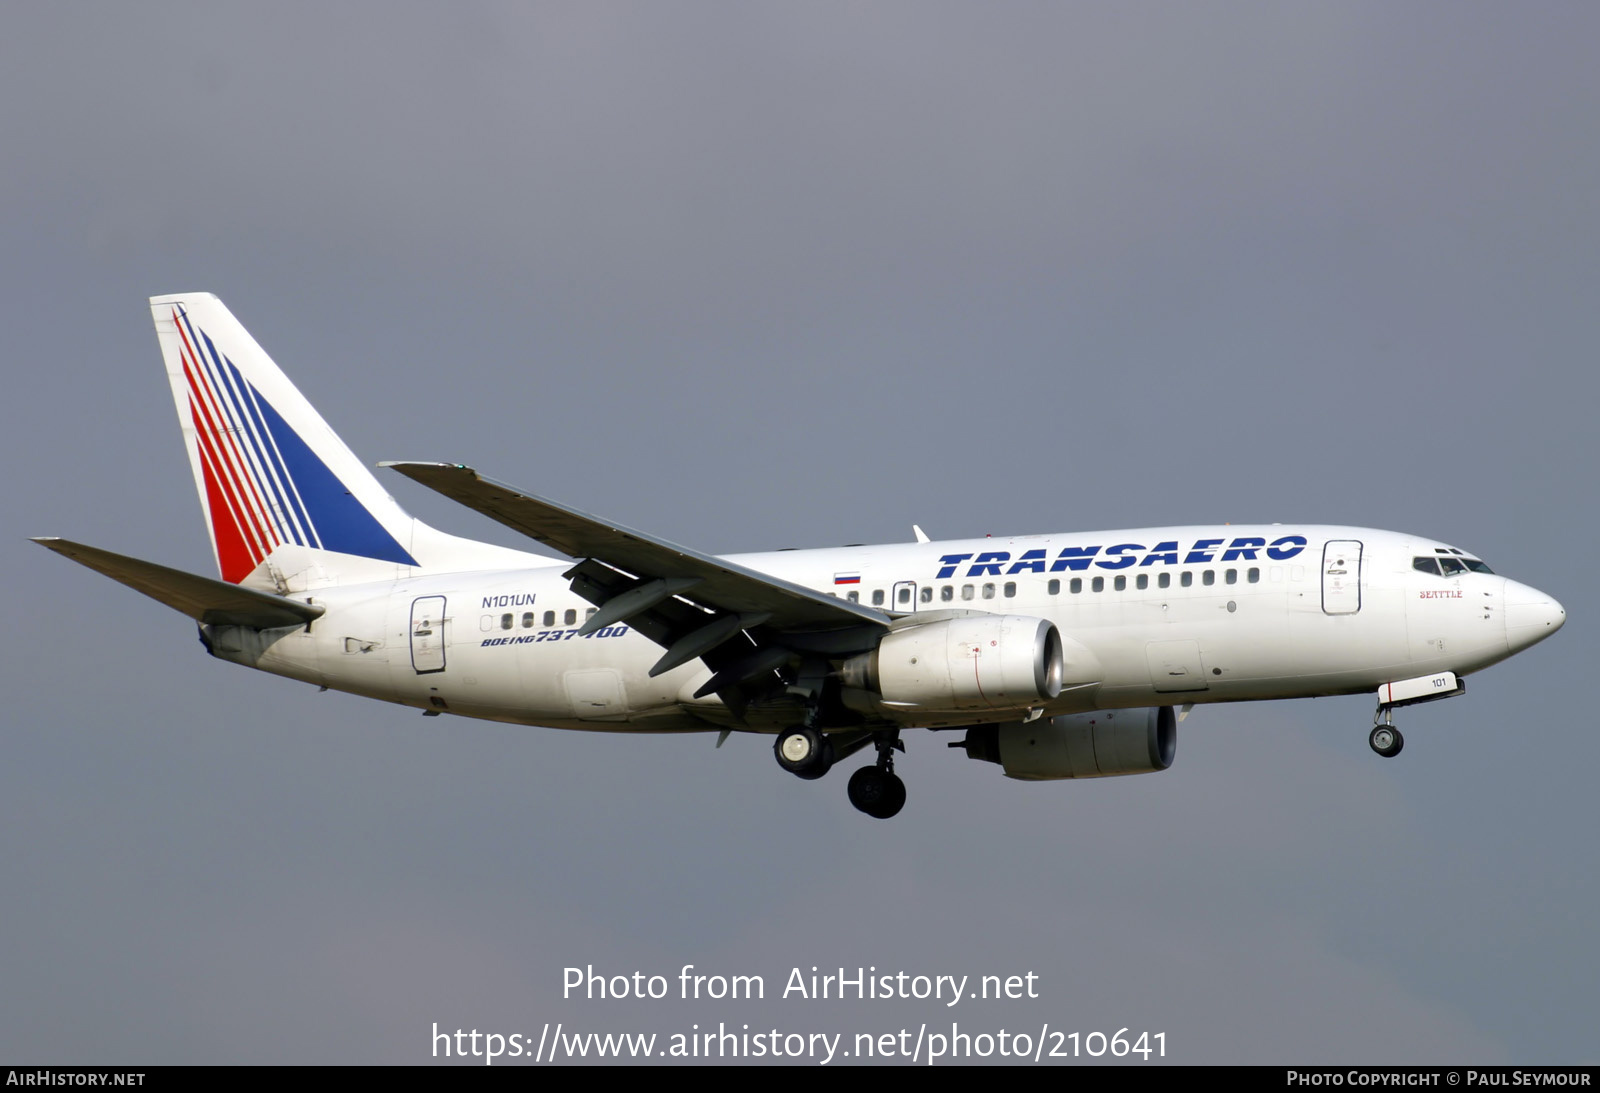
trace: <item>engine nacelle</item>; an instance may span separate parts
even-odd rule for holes
[[[884,703],[901,709],[938,711],[1024,709],[1055,698],[1062,691],[1064,668],[1062,640],[1054,624],[1041,618],[1021,616],[971,615],[903,628],[887,633],[874,651],[849,659],[842,668],[845,684],[880,694]]]
[[[1045,720],[976,726],[969,730],[964,741],[951,747],[965,747],[968,757],[1001,764],[1007,776],[1024,780],[1046,780],[1111,776],[1163,771],[1171,765],[1176,749],[1176,718],[1171,707],[1156,708],[1100,711],[1061,716]]]

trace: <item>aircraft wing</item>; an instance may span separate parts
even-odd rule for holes
[[[202,623],[213,625],[235,625],[263,629],[305,625],[324,614],[325,608],[182,571],[59,538],[45,537],[32,539],[40,545],[126,585]]]
[[[566,574],[576,593],[600,609],[583,627],[586,633],[624,620],[668,650],[650,674],[658,674],[700,656],[716,673],[701,694],[716,692],[731,706],[738,706],[737,683],[772,673],[796,648],[828,643],[827,634],[837,634],[837,642],[869,649],[892,619],[884,612],[810,589],[622,526],[484,478],[469,467],[442,463],[390,462],[382,464],[580,562]]]
[[[648,535],[484,478],[470,467],[440,463],[390,462],[382,464],[570,557],[597,560],[641,578],[696,581],[683,587],[682,597],[730,613],[767,615],[767,625],[781,629],[827,629],[864,623],[887,625],[891,616],[870,607],[844,600]]]

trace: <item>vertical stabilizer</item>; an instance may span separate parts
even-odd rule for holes
[[[515,555],[437,532],[411,517],[396,503],[224,305],[212,294],[194,293],[153,297],[150,304],[194,477],[222,578],[230,583],[258,585],[282,592],[353,580],[395,579],[419,568],[473,568],[481,551]]]

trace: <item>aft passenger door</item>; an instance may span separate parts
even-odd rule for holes
[[[410,633],[411,660],[417,674],[444,672],[446,655],[444,633],[446,599],[442,595],[415,598],[411,607]]]
[[[1345,615],[1358,613],[1361,606],[1361,592],[1360,587],[1362,542],[1350,540],[1332,540],[1325,544],[1322,571],[1322,603],[1324,612],[1329,615]]]

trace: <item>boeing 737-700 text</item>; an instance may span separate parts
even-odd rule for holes
[[[221,579],[198,576],[57,538],[36,541],[194,618],[212,656],[306,682],[441,713],[547,727],[606,731],[770,733],[779,766],[804,779],[820,778],[839,760],[870,746],[876,757],[848,780],[851,803],[876,818],[896,815],[906,798],[892,761],[909,727],[965,730],[955,746],[1021,780],[1065,779],[1162,771],[1174,761],[1176,721],[1195,704],[1374,692],[1377,708],[1369,744],[1393,757],[1404,744],[1391,710],[1463,693],[1463,679],[1555,633],[1566,616],[1550,595],[1497,575],[1471,553],[1419,536],[1363,528],[1301,525],[1178,527],[932,542],[917,529],[916,542],[717,557],[655,538],[442,463],[389,463],[395,470],[575,560],[569,563],[441,533],[405,513],[217,298],[206,293],[153,297],[152,313]]]

